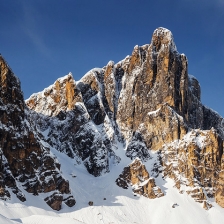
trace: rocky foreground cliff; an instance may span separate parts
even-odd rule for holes
[[[0,199],[7,200],[11,198],[11,193],[15,194],[20,201],[24,202],[27,199],[20,189],[21,187],[26,190],[26,191],[35,195],[39,195],[39,193],[48,193],[48,197],[44,200],[52,207],[57,210],[60,210],[62,200],[69,206],[75,205],[75,200],[70,193],[69,184],[62,176],[60,172],[60,165],[51,153],[49,148],[42,144],[40,138],[38,137],[38,133],[34,132],[29,120],[30,114],[25,104],[19,81],[7,64],[3,57],[0,57],[0,110],[0,134],[1,138],[0,143],[0,152],[1,156],[0,161]]]
[[[188,74],[188,62],[186,56],[178,52],[171,32],[164,28],[159,28],[154,31],[151,43],[143,46],[135,46],[132,55],[115,64],[112,60],[103,68],[93,69],[83,76],[79,81],[75,81],[71,73],[59,79],[52,85],[40,92],[32,95],[24,102],[19,82],[3,58],[0,58],[1,66],[1,130],[1,172],[0,195],[2,199],[6,200],[10,199],[9,188],[22,201],[27,200],[22,192],[24,188],[28,192],[37,195],[41,193],[48,193],[44,201],[54,209],[59,210],[64,203],[70,206],[75,205],[75,191],[69,187],[69,183],[60,171],[60,165],[56,158],[52,155],[51,151],[56,150],[67,155],[68,160],[72,158],[78,164],[83,164],[89,173],[95,177],[107,175],[114,167],[123,162],[119,155],[121,150],[125,151],[125,156],[130,159],[130,164],[125,164],[122,172],[115,178],[113,183],[126,190],[132,190],[135,194],[144,196],[150,199],[167,196],[161,186],[157,186],[157,179],[161,175],[163,179],[170,178],[174,180],[176,189],[182,194],[186,192],[206,209],[210,209],[213,198],[220,206],[224,207],[224,157],[223,153],[224,123],[223,118],[212,110],[204,106],[200,100],[201,91],[199,83],[196,78]],[[152,161],[151,167],[147,170],[143,164],[148,161]]]

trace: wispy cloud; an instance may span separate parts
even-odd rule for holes
[[[23,15],[22,24],[22,28],[27,36],[29,37],[31,41],[35,46],[40,53],[44,56],[49,59],[51,58],[51,52],[47,45],[46,44],[43,37],[43,32],[41,32],[41,23],[40,25],[41,20],[38,21],[38,18],[40,18],[41,14],[35,6],[35,0],[33,4],[32,5],[32,1],[25,1],[21,0],[20,2],[21,4]]]
[[[192,0],[183,0],[183,2],[189,3],[193,5],[195,4],[199,5],[200,3],[201,7],[208,7],[212,6],[219,7],[224,7],[224,0],[196,0],[198,1]],[[181,4],[181,1],[180,2]]]
[[[224,7],[224,0],[217,0],[218,7],[219,6],[220,6]]]

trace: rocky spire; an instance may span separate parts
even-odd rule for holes
[[[159,27],[153,32],[151,44],[155,49],[157,52],[161,50],[160,49],[174,50],[175,51],[177,50],[175,45],[173,36],[170,30],[167,29],[162,27]]]

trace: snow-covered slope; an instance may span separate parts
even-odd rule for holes
[[[118,148],[122,162],[112,169],[110,173],[97,177],[90,175],[82,165],[74,165],[74,160],[61,153],[54,151],[62,166],[61,169],[63,174],[65,174],[71,184],[77,203],[73,209],[63,206],[61,212],[54,212],[35,196],[30,195],[26,203],[20,203],[14,199],[6,202],[0,201],[1,218],[5,221],[0,223],[23,223],[27,224],[58,223],[80,223],[93,224],[103,223],[107,224],[112,223],[124,223],[128,224],[135,223],[141,224],[150,223],[170,223],[177,224],[181,223],[186,224],[196,224],[200,223],[207,224],[219,224],[223,223],[224,214],[223,209],[214,202],[212,202],[213,207],[209,210],[202,209],[201,204],[197,203],[186,193],[180,194],[178,190],[174,187],[175,183],[172,179],[168,178],[164,180],[159,176],[156,180],[156,184],[160,186],[166,196],[154,199],[145,198],[146,197],[133,194],[131,189],[126,190],[115,185],[115,180],[121,172],[124,166],[128,165],[132,161],[125,156],[125,152]],[[150,170],[154,161],[156,158],[156,154],[151,154],[152,159],[145,163],[147,169]],[[88,201],[93,201],[93,206],[88,205]]]

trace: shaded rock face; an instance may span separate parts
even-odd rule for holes
[[[37,135],[33,130],[29,122],[29,112],[26,107],[20,87],[20,83],[1,55],[0,57],[0,137],[0,190],[1,188],[0,196],[2,199],[6,199],[10,198],[10,192],[6,189],[11,188],[13,193],[22,201],[26,200],[25,196],[22,192],[23,189],[30,193],[37,195],[43,192],[49,192],[57,190],[63,194],[70,194],[69,183],[60,175],[60,165],[51,154],[48,148],[44,147],[40,142]],[[17,185],[18,181],[22,187],[21,189]]]
[[[44,199],[49,206],[53,209],[58,211],[61,210],[62,206],[62,202],[64,202],[68,207],[72,207],[74,206],[76,202],[74,198],[72,197],[74,196],[69,196],[68,198],[64,198],[63,200],[63,195],[60,193],[54,192],[56,193],[54,193],[50,196]]]
[[[63,200],[63,196],[62,195],[55,192],[54,194],[49,197],[45,198],[46,203],[53,209],[58,211],[61,210],[61,205]]]
[[[144,161],[147,161],[150,157],[149,151],[146,145],[143,140],[141,133],[137,132],[135,132],[132,139],[128,145],[126,151],[126,156],[133,160],[134,159],[139,158]]]
[[[164,196],[163,192],[161,190],[158,186],[156,186],[154,178],[149,178],[149,174],[144,165],[139,158],[137,158],[127,167],[125,167],[123,171],[116,180],[116,184],[120,187],[125,188],[123,189],[128,189],[129,186],[133,186],[132,187],[133,192],[144,196],[152,199]]]
[[[51,86],[45,89],[44,92],[33,94],[25,103],[32,109],[36,110],[30,113],[29,120],[37,133],[39,133],[40,138],[51,146],[62,152],[65,152],[68,156],[76,159],[78,163],[83,162],[87,169],[92,175],[97,176],[109,172],[109,159],[113,163],[118,163],[120,159],[113,151],[114,145],[114,132],[113,123],[106,114],[102,99],[101,92],[96,91],[103,91],[98,79],[102,78],[97,69],[88,72],[78,84],[76,84],[71,74],[59,79]],[[68,108],[67,97],[66,86],[65,84],[69,82],[73,84],[74,90],[73,102],[72,107]],[[55,99],[58,93],[62,94],[60,96],[63,101],[64,102],[56,103],[50,99]],[[42,97],[46,91],[53,94],[49,97]],[[45,108],[54,108],[53,112],[46,112]],[[61,88],[56,91],[58,83],[60,83]],[[48,135],[41,135],[44,131]],[[34,103],[32,102],[36,99]]]

